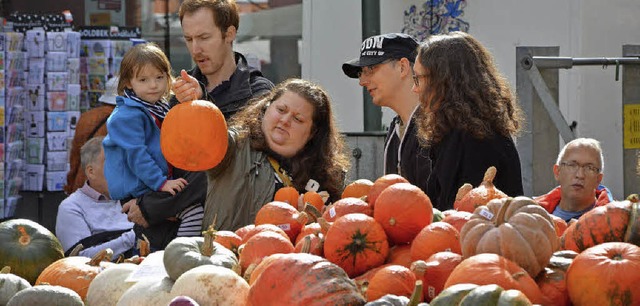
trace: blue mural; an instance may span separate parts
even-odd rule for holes
[[[468,32],[470,24],[462,19],[466,5],[466,0],[427,0],[419,7],[415,5],[411,5],[408,9],[404,11],[404,23],[402,32],[414,36],[417,40],[421,41],[433,34],[447,33],[453,31],[459,31]]]

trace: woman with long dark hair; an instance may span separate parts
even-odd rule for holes
[[[497,69],[490,53],[480,42],[467,33],[459,32],[452,33],[432,36],[420,44],[414,67],[414,91],[419,94],[422,110],[417,122],[421,139],[428,148],[432,166],[427,192],[435,207],[447,209],[452,207],[458,188],[466,182],[476,186],[480,183],[487,168],[494,166],[498,169],[494,183],[496,187],[510,196],[523,195],[523,190],[519,157],[513,140],[521,129],[524,122],[522,112],[506,80]]]

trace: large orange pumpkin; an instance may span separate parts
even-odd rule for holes
[[[53,263],[43,270],[36,281],[36,285],[45,284],[62,286],[74,290],[84,301],[91,282],[102,270],[116,264],[110,262],[113,253],[109,248],[98,253],[92,258],[81,256],[72,256],[61,259]]]
[[[432,222],[433,214],[433,206],[428,196],[418,187],[409,183],[398,183],[390,186],[381,192],[376,201],[374,212],[374,217],[383,227],[390,241],[394,244],[401,244],[410,243],[423,228]]]
[[[474,188],[469,184],[463,184],[458,191],[454,204],[454,209],[461,211],[473,212],[478,207],[487,204],[490,200],[502,198],[507,198],[506,194],[495,187],[493,183],[497,170],[495,167],[491,166],[486,171],[482,182],[478,187]]]
[[[510,260],[515,262],[525,269],[534,278],[546,265],[554,252],[558,249],[559,241],[551,218],[546,210],[529,197],[516,197],[512,198],[494,199],[485,206],[478,207],[469,221],[464,225],[460,234],[461,238],[462,254],[464,258],[481,253],[492,253],[501,255]]]
[[[471,219],[472,213],[465,211],[458,211],[451,209],[444,212],[443,211],[444,217],[442,221],[450,224],[460,232],[465,223]]]
[[[242,247],[240,252],[239,261],[243,274],[254,269],[249,266],[259,264],[262,259],[267,256],[278,253],[290,253],[294,252],[294,247],[290,240],[274,232],[266,231],[257,234],[251,237]]]
[[[284,237],[285,238],[289,238],[289,237],[283,229],[275,225],[271,224],[262,224],[256,226],[254,225],[246,230],[243,235],[242,238],[241,244],[243,244],[247,242],[251,237],[259,233],[268,231],[277,233]]]
[[[419,260],[426,260],[434,254],[440,252],[449,251],[454,253],[461,254],[460,237],[459,233],[453,226],[448,223],[442,221],[429,224],[420,231],[411,244],[411,257],[412,261]]]
[[[624,242],[607,242],[589,248],[576,256],[569,268],[566,275],[566,283],[571,301],[575,306],[588,305],[640,305],[640,256],[640,247]]]
[[[411,254],[411,244],[405,244],[401,245],[395,245],[390,249],[389,256],[386,261],[387,264],[392,264],[404,266],[410,268],[412,263]]]
[[[324,212],[322,216],[326,221],[333,222],[338,218],[344,215],[351,213],[362,213],[372,217],[373,211],[367,202],[361,199],[352,197],[346,197],[348,198],[343,198],[329,205]]]
[[[308,217],[306,213],[300,212],[295,208],[287,203],[276,201],[272,201],[262,206],[257,213],[255,219],[255,224],[256,226],[264,224],[273,224],[281,228],[289,237],[291,242],[295,241],[297,236],[301,230],[303,225],[307,224]]]
[[[579,253],[588,248],[604,242],[627,242],[639,245],[640,241],[639,237],[640,233],[640,205],[627,201],[619,201],[596,207],[583,215],[579,220],[570,224],[561,238],[561,248],[575,251]]]
[[[178,168],[190,171],[200,171],[210,169],[219,164],[225,156],[228,145],[228,139],[227,126],[223,114],[212,102],[200,100],[181,103],[173,107],[167,114],[162,125],[160,141],[162,152],[167,161]]]
[[[389,247],[386,234],[381,225],[373,218],[363,214],[357,213],[352,214],[348,214],[337,219],[328,230],[325,236],[324,249],[325,258],[343,268],[351,278],[363,273],[370,269],[383,264],[389,253]]]
[[[238,248],[242,243],[242,238],[234,232],[230,231],[215,231],[215,237],[214,241],[221,244],[221,245],[237,254]]]
[[[359,293],[353,281],[337,266],[321,257],[309,254],[299,253],[277,254],[266,257],[256,268],[252,274],[249,282],[251,286],[247,302],[248,306],[257,305],[263,306],[276,305],[306,305],[310,306],[321,305],[363,305],[365,301],[364,297]]]
[[[531,276],[517,264],[497,254],[483,253],[464,259],[451,273],[444,286],[445,289],[457,284],[468,283],[479,285],[484,285],[495,284],[505,289],[516,289],[523,293],[534,303],[546,305],[547,301]]]
[[[406,267],[398,265],[389,265],[382,268],[375,273],[371,279],[365,293],[367,301],[373,301],[387,294],[392,294],[398,296],[410,297],[415,287],[416,277],[414,273]]]
[[[361,198],[367,196],[370,190],[373,185],[373,182],[367,179],[359,179],[347,185],[343,191],[341,198],[353,197],[357,198]]]
[[[571,303],[566,285],[566,273],[574,258],[578,255],[576,252],[568,250],[562,250],[554,253],[546,267],[535,279],[543,295],[548,298],[550,306],[570,306]]]
[[[255,224],[251,224],[244,226],[236,230],[235,233],[239,236],[244,240],[244,238],[247,233],[248,232],[254,228],[255,228]]]
[[[396,183],[410,183],[405,178],[397,174],[387,174],[382,176],[375,180],[369,191],[367,195],[367,201],[372,208],[375,209],[375,205],[378,197],[383,190],[392,185]]]

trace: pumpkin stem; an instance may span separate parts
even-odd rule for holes
[[[10,266],[6,266],[4,267],[0,270],[0,274],[9,274],[11,270],[11,267]]]
[[[528,275],[529,274],[525,271],[521,271],[517,272],[511,275],[514,280],[518,281],[518,279],[524,276]]]
[[[308,235],[303,238],[303,243],[300,254],[301,253],[308,253],[310,252],[311,242],[311,235]]]
[[[490,186],[492,186],[493,185],[493,181],[496,175],[497,171],[496,167],[492,166],[490,166],[485,173],[481,185]]]
[[[213,228],[213,225],[209,225],[209,226],[207,230],[202,232],[202,233],[204,237],[204,241],[203,246],[201,252],[202,255],[209,257],[215,252],[215,247],[214,243],[217,231]],[[215,223],[215,216],[214,218],[214,225]]]
[[[17,228],[21,235],[18,241],[21,245],[25,246],[29,244],[31,240],[31,236],[27,233],[25,228],[23,227],[25,226],[18,226]]]
[[[124,263],[140,264],[143,260],[145,258],[143,258],[138,255],[134,255],[133,257],[128,258],[124,260]]]
[[[471,184],[467,183],[464,183],[458,190],[455,199],[455,201],[459,201],[468,193],[473,189],[473,186]]]
[[[243,277],[249,284],[250,278],[251,280],[251,275],[257,266],[259,264],[253,263],[249,265],[245,271]],[[237,274],[241,275],[243,274],[239,273]]]
[[[299,224],[305,225],[309,219],[309,215],[306,212],[302,211],[304,212],[300,212],[297,217],[296,220]]]
[[[317,219],[317,221],[319,224],[321,228],[321,232],[325,235],[331,226],[331,224],[325,219],[321,217]]]
[[[639,231],[640,223],[640,215],[638,211],[640,207],[639,203],[635,202],[632,202],[631,207],[631,211],[627,228],[624,237],[624,242],[626,242],[638,245],[640,244],[640,235]]]
[[[81,251],[85,248],[84,247],[82,244],[78,244],[73,248],[69,254],[69,256],[78,256],[80,252]]]
[[[107,248],[102,250],[92,257],[88,264],[88,265],[93,266],[99,266],[100,262],[105,261],[111,261],[113,255],[113,251],[109,248]]]
[[[411,296],[407,306],[416,306],[420,303],[422,299],[423,285],[423,281],[421,280],[416,280],[414,289]]]
[[[425,261],[421,260],[416,260],[411,264],[410,269],[418,278],[424,278],[424,275],[426,271],[427,265]]]
[[[305,203],[303,211],[309,216],[311,221],[314,222],[318,219],[317,218],[321,217],[321,214],[318,209],[314,206],[307,202],[308,203]]]
[[[499,211],[497,216],[495,218],[494,223],[497,228],[499,226],[506,221],[505,218],[505,214],[508,208],[514,199],[510,197],[505,200],[505,201]]]
[[[148,256],[150,252],[150,242],[146,236],[147,235],[142,234],[142,239],[138,239],[137,242],[137,247],[139,250],[139,254],[144,257]]]

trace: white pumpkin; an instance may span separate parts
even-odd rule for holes
[[[148,305],[153,306],[168,305],[171,300],[176,296],[170,292],[174,283],[170,278],[166,277],[161,279],[146,279],[138,282],[126,291],[123,294],[117,304],[117,306],[133,306]]]
[[[22,290],[17,293],[8,301],[7,306],[41,305],[54,306],[84,306],[81,297],[74,291],[66,287],[51,285],[38,285]]]
[[[126,291],[136,283],[134,282],[124,282],[138,267],[138,265],[127,263],[122,263],[109,267],[97,275],[90,285],[88,291],[85,302],[87,306],[111,306],[116,304],[124,293]]]
[[[203,265],[192,269],[182,274],[176,281],[171,292],[175,296],[188,296],[195,300],[200,306],[213,305],[227,305],[229,306],[246,304],[250,287],[246,281],[235,272],[227,268],[214,265]]]
[[[28,281],[21,277],[14,274],[9,273],[11,268],[5,266],[0,273],[0,305],[6,305],[11,298],[18,292],[24,289],[32,287],[31,286]]]

